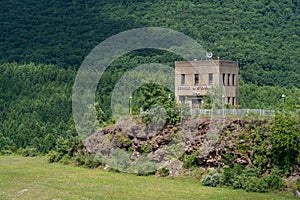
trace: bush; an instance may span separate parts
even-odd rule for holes
[[[300,178],[298,178],[296,184],[297,190],[300,190]]]
[[[67,165],[71,163],[72,161],[71,157],[70,156],[66,154],[67,155],[62,156],[62,158],[58,161],[61,163],[65,165]]]
[[[244,173],[246,177],[260,177],[260,170],[261,172],[260,168],[252,167],[248,168],[247,168],[242,172]]]
[[[76,163],[76,165],[81,166],[85,164],[85,156],[80,152],[79,152],[75,154],[74,159]]]
[[[210,186],[214,187],[218,186],[221,182],[221,175],[218,171],[214,170],[211,170],[202,180],[202,184],[206,186]]]
[[[233,180],[234,180],[232,184],[232,187],[235,189],[242,189],[246,187],[248,178],[243,174],[241,175],[239,175],[235,176]]]
[[[248,192],[267,192],[268,186],[265,180],[261,178],[257,177],[250,177],[250,179],[248,179],[247,183],[244,189]]]
[[[277,168],[273,169],[271,174],[265,177],[261,177],[260,174],[260,169],[258,168],[249,168],[243,169],[243,167],[238,165],[236,167],[232,168],[227,167],[223,169],[222,180],[222,185],[230,187],[237,189],[245,189],[246,191],[261,192],[265,192],[268,190],[279,190],[283,188],[286,184],[284,180],[278,175],[280,171]]]
[[[199,153],[199,151],[197,151],[191,154],[192,155],[187,155],[185,154],[183,158],[183,167],[187,169],[190,168],[197,167],[197,157]]]
[[[298,129],[298,124],[297,115],[293,112],[287,110],[289,109],[285,108],[285,112],[276,112],[275,118],[275,122],[271,129],[271,138],[270,138],[272,146],[272,159],[273,163],[281,169],[283,169],[286,175],[289,175],[291,171],[293,165],[297,165],[298,161],[297,159],[300,154],[300,133]]]
[[[222,185],[229,186],[227,187],[239,188],[243,188],[247,179],[246,175],[244,173],[244,167],[241,165],[239,164],[232,168],[227,167],[223,168],[222,181]]]
[[[25,147],[27,148],[22,148],[18,149],[17,153],[23,155],[21,156],[29,157],[33,157],[38,155],[38,152],[36,148],[30,147]]]
[[[263,178],[267,185],[268,190],[279,190],[283,189],[283,188],[286,184],[284,180],[278,175],[272,174],[269,175]]]
[[[169,170],[168,168],[164,167],[162,169],[161,167],[158,171],[159,176],[163,177],[168,176],[170,171]]]
[[[89,168],[95,168],[101,165],[101,163],[98,159],[91,155],[86,155],[85,158],[84,162],[84,166],[88,167]]]
[[[52,151],[54,150],[50,151],[47,155],[48,162],[53,163],[54,162],[58,162],[62,157],[60,153],[56,151]]]
[[[149,144],[144,145],[144,143],[141,147],[141,149],[140,149],[142,153],[150,153],[152,150],[152,146],[153,145]]]

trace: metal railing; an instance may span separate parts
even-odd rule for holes
[[[192,109],[191,110],[191,114],[194,115],[217,115],[224,116],[222,115],[229,116],[242,116],[254,114],[261,116],[275,116],[275,111],[273,110],[255,109],[214,109],[216,110],[210,109],[200,109],[194,108]]]

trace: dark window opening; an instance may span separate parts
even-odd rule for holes
[[[228,74],[228,78],[227,83],[228,87],[230,84],[230,74]]]
[[[185,96],[179,96],[179,99],[181,103],[185,103]]]
[[[202,99],[192,99],[192,108],[200,108],[201,100]]]
[[[223,72],[223,80],[222,78],[223,82],[223,85],[225,85],[225,74]]]
[[[195,85],[198,85],[199,83],[199,74],[195,74]]]
[[[232,74],[232,84],[234,87],[235,83],[235,74]]]
[[[208,83],[209,85],[213,84],[213,73],[209,73],[208,75],[209,75],[208,79]]]
[[[185,74],[181,74],[181,85],[184,85],[185,83]]]

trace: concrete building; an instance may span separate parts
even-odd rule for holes
[[[175,62],[175,95],[177,103],[188,103],[191,108],[200,108],[203,101],[203,97],[207,94],[208,90],[214,86],[221,88],[225,92],[222,92],[222,102],[230,104],[234,106],[238,105],[238,62],[233,61],[215,60],[196,60],[188,62],[186,61]]]

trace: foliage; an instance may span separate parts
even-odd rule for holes
[[[50,163],[57,162],[62,158],[62,156],[59,152],[52,150],[47,154],[47,158]]]
[[[296,182],[296,186],[299,191],[300,189],[300,178],[298,178]]]
[[[17,154],[19,154],[26,157],[28,156],[31,157],[37,156],[39,153],[36,148],[28,147],[24,148],[24,149],[22,148],[18,149]]]
[[[71,110],[71,89],[75,75],[74,70],[61,69],[52,65],[37,65],[31,64],[21,65],[14,63],[0,65],[0,104],[0,151],[12,151],[16,152],[19,148],[28,152],[29,149],[35,149],[37,154],[45,154],[54,149],[57,144],[57,138],[61,137],[66,138],[72,137],[76,135]]]
[[[148,153],[152,151],[152,145],[150,144],[144,144],[146,145],[142,145],[141,148],[141,152],[144,153]]]
[[[214,187],[218,186],[221,182],[221,174],[216,170],[211,170],[202,180],[202,184],[206,186],[210,186]]]
[[[250,177],[246,184],[245,189],[248,192],[267,192],[267,186],[268,188],[266,181],[265,183],[264,179],[257,177]]]
[[[64,67],[78,68],[89,51],[108,37],[129,29],[150,26],[167,27],[184,33],[190,36],[200,43],[204,48],[212,50],[215,56],[219,56],[225,60],[236,60],[240,62],[241,73],[246,83],[253,83],[259,85],[299,86],[299,70],[296,66],[299,62],[299,38],[297,26],[299,19],[299,3],[295,1],[257,1],[253,0],[240,2],[227,0],[222,2],[189,0],[179,1],[120,1],[110,0],[103,2],[93,0],[88,2],[80,1],[73,1],[63,2],[55,0],[47,3],[36,4],[32,1],[10,1],[1,6],[0,14],[1,24],[1,44],[0,53],[1,63],[12,62],[28,63],[29,62],[53,64]],[[165,63],[170,60],[174,60],[174,56],[166,52],[159,56],[155,55],[155,51],[142,50],[142,51],[132,53],[126,56],[127,62],[119,61],[127,66],[136,66],[144,61],[148,63],[154,61],[161,63]],[[127,59],[138,55],[140,57],[133,60]],[[119,62],[114,66],[117,70]]]
[[[271,132],[272,154],[273,163],[281,169],[284,170],[285,174],[289,174],[291,169],[293,165],[299,165],[297,159],[300,153],[300,143],[299,139],[300,137],[299,126],[299,122],[296,113],[289,110],[288,107],[283,107],[284,111],[276,112],[275,121],[272,127]]]
[[[183,157],[183,167],[186,168],[192,168],[197,167],[197,156],[199,155],[199,151],[196,151],[190,155],[184,154]]]
[[[168,168],[164,167],[159,169],[158,168],[157,173],[160,175],[158,176],[164,177],[169,175],[170,171]]]
[[[116,135],[117,141],[118,141],[121,148],[124,148],[129,149],[131,147],[132,141],[128,136],[129,135],[118,134]]]
[[[222,171],[210,171],[208,175],[203,178],[202,182],[204,185],[216,187],[217,186],[223,186],[230,187],[236,189],[243,189],[249,192],[265,192],[275,190],[281,190],[286,184],[284,180],[278,175],[280,171],[276,168],[272,169],[272,173],[265,176],[261,176],[261,170],[258,168],[245,168],[241,165],[237,165],[231,168],[229,167],[224,167]]]

